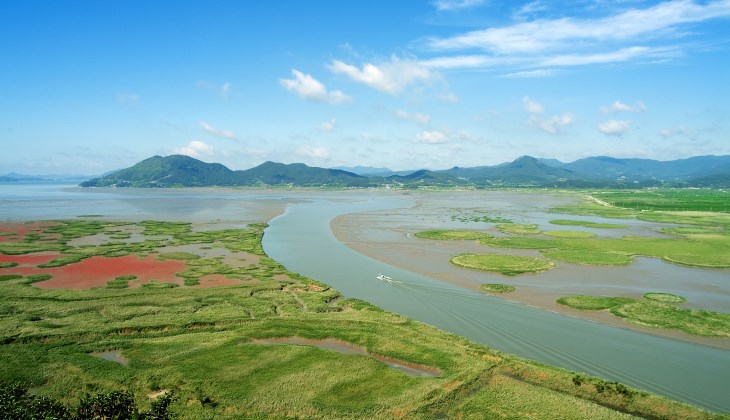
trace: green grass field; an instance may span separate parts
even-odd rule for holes
[[[555,220],[551,220],[549,223],[557,225],[570,226],[579,226],[591,228],[608,229],[617,229],[626,228],[628,225],[609,223],[604,223],[585,221],[580,220],[560,219]]]
[[[195,284],[201,276],[214,273],[241,279],[241,284],[210,288],[183,286],[170,288],[162,281],[147,287],[126,287],[136,280],[130,276],[113,279],[104,287],[87,290],[51,290],[32,286],[37,279],[0,272],[0,382],[22,384],[32,389],[34,394],[72,406],[91,394],[128,390],[142,410],[150,407],[152,397],[168,391],[176,395],[169,411],[177,418],[433,418],[442,417],[481,418],[490,415],[561,418],[575,414],[593,418],[616,418],[627,412],[652,418],[664,412],[678,418],[713,418],[712,414],[660,397],[636,391],[630,393],[599,391],[590,385],[575,385],[574,373],[518,359],[354,299],[344,298],[326,285],[291,272],[265,256],[260,243],[264,225],[252,225],[245,229],[195,232],[189,224],[146,222],[136,225],[160,247],[197,244],[203,247],[257,255],[259,262],[240,267],[228,265],[218,258],[185,259],[185,278]],[[339,353],[306,346],[251,344],[253,338],[295,337],[315,339],[334,338],[365,347],[369,353],[441,370],[442,375],[431,378],[409,377],[367,356]],[[94,255],[124,250],[118,242],[88,247],[72,247],[67,240],[116,229],[120,226],[94,221],[59,223],[44,239],[70,255]],[[91,353],[114,350],[129,361],[126,365],[96,357]],[[142,255],[157,252],[148,238],[145,245],[129,244],[127,252]],[[26,249],[38,249],[31,240]],[[8,247],[13,253],[20,247]]]
[[[676,305],[685,301],[684,297],[666,293],[648,293],[644,295],[645,299],[636,299],[620,297],[573,296],[563,297],[557,300],[558,303],[577,309],[586,310],[609,310],[615,315],[633,323],[660,328],[681,330],[690,334],[721,337],[730,337],[730,314],[701,310],[681,308]]]
[[[536,273],[548,270],[556,267],[553,263],[544,259],[531,257],[495,254],[466,254],[453,257],[450,261],[456,265],[467,268],[485,271],[496,272],[506,275],[511,276],[527,273]]]
[[[486,293],[507,293],[511,292],[515,290],[515,286],[505,284],[497,283],[489,283],[480,285],[480,290]]]

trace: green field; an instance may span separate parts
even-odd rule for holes
[[[252,225],[245,229],[195,232],[189,224],[148,222],[122,226],[89,221],[60,223],[24,246],[36,250],[38,240],[72,255],[120,254],[124,247],[118,242],[89,246],[71,247],[67,239],[133,227],[156,239],[157,247],[193,244],[258,257],[258,261],[242,267],[227,265],[222,258],[185,259],[185,286],[169,288],[161,281],[150,287],[123,287],[136,280],[131,277],[113,278],[106,286],[88,290],[64,290],[38,289],[32,282],[37,280],[0,271],[0,383],[20,384],[32,390],[36,403],[41,396],[69,406],[77,406],[89,395],[128,392],[141,410],[149,410],[153,401],[168,392],[174,396],[169,412],[178,418],[274,418],[483,418],[486,414],[556,418],[577,414],[593,418],[615,418],[630,413],[653,418],[667,412],[678,418],[713,418],[710,414],[677,402],[623,387],[598,390],[601,380],[589,377],[577,385],[574,373],[518,359],[357,300],[344,298],[328,286],[288,271],[264,255],[260,243],[264,225]],[[315,339],[334,338],[366,348],[369,353],[440,370],[442,375],[430,378],[409,377],[368,356],[338,353],[307,346],[251,344],[253,338],[295,337]],[[210,272],[241,280],[237,285],[210,288],[190,287]],[[158,252],[149,239],[140,245],[130,243],[127,252],[142,255]],[[129,362],[125,365],[96,357],[93,352],[116,351]],[[0,387],[0,408],[21,397],[6,394],[7,387]],[[21,247],[5,247],[16,253]]]
[[[677,304],[684,302],[686,298],[666,293],[648,293],[644,295],[645,299],[636,299],[620,297],[573,296],[563,297],[557,300],[558,303],[577,309],[586,310],[609,310],[615,315],[637,324],[661,328],[681,330],[690,334],[707,336],[730,337],[730,314],[701,310],[689,309],[678,307]]]
[[[554,264],[547,260],[539,258],[497,254],[466,254],[453,257],[450,261],[456,265],[467,268],[485,271],[496,272],[506,275],[512,276],[527,273],[535,273],[545,271],[554,268]]]
[[[724,190],[708,189],[663,189],[659,190],[637,190],[603,191],[590,194],[612,206],[623,208],[638,210],[667,211],[687,211],[730,212],[730,192]]]
[[[570,226],[579,226],[592,228],[607,229],[618,229],[625,228],[628,226],[621,224],[608,223],[604,223],[585,221],[579,220],[561,219],[556,220],[551,220],[549,223],[557,225]]]
[[[515,287],[510,285],[498,283],[489,283],[485,284],[480,284],[480,290],[486,293],[508,293],[514,291]]]

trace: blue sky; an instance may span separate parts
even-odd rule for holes
[[[572,161],[583,157],[601,155],[669,160],[709,154],[730,154],[730,0],[694,1],[591,0],[561,1],[434,0],[430,1],[161,1],[75,1],[5,0],[0,15],[0,143],[0,172],[97,174],[126,167],[150,156],[181,153],[236,169],[247,169],[268,160],[326,167],[360,165],[406,169],[493,165],[527,155]]]

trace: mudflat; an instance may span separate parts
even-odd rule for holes
[[[730,349],[730,339],[697,336],[679,331],[654,328],[631,323],[604,311],[582,311],[555,303],[560,297],[570,295],[619,296],[639,298],[645,293],[660,291],[673,293],[688,298],[682,307],[730,313],[730,287],[724,279],[730,277],[730,269],[707,269],[670,264],[655,258],[638,257],[628,266],[589,266],[558,262],[555,269],[543,273],[509,276],[461,268],[449,262],[454,255],[494,253],[539,257],[539,251],[486,247],[473,240],[436,241],[415,237],[417,232],[432,229],[459,229],[481,231],[497,236],[504,235],[498,230],[496,220],[505,219],[520,223],[532,223],[543,229],[557,229],[548,220],[565,218],[616,223],[616,219],[590,218],[550,213],[549,208],[574,201],[575,197],[534,192],[413,193],[405,198],[414,204],[405,208],[343,215],[331,221],[331,228],[336,238],[355,251],[394,266],[477,291],[483,283],[505,283],[516,287],[516,291],[496,296],[548,310],[645,333]],[[642,236],[661,236],[659,229],[668,225],[636,220],[622,220],[624,228],[612,229],[581,228],[583,231],[595,233],[601,237]]]

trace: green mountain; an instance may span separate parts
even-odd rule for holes
[[[216,163],[206,163],[184,155],[172,155],[167,157],[155,156],[142,161],[129,168],[121,170],[100,178],[96,178],[80,183],[81,187],[138,187],[143,188],[166,187],[192,187],[215,186],[228,186],[237,185],[235,173],[223,165]]]
[[[359,186],[363,187],[371,184],[370,180],[366,177],[342,170],[311,167],[301,163],[289,164],[266,162],[256,167],[242,171],[237,171],[240,181],[239,185],[254,186],[287,186],[285,185],[314,187],[321,186]]]
[[[678,187],[730,187],[730,156],[706,156],[666,162],[643,159],[619,159],[601,156],[583,159],[570,163],[563,163],[553,159],[540,160],[529,156],[522,156],[514,161],[495,166],[483,166],[468,168],[456,167],[442,171],[420,170],[406,174],[373,175],[365,176],[342,170],[311,167],[301,163],[287,164],[266,162],[252,169],[233,171],[218,163],[206,163],[187,156],[174,155],[165,157],[155,156],[140,162],[133,166],[80,184],[84,187],[197,187],[220,186],[259,187],[310,187],[357,188],[393,185],[403,188],[436,187],[469,187],[476,188],[510,186],[601,188],[599,187],[646,187],[655,186]]]
[[[241,171],[233,171],[219,163],[206,163],[184,155],[173,155],[165,157],[155,156],[140,162],[129,168],[118,171],[103,177],[97,178],[81,183],[81,187],[127,187],[150,188],[182,187],[233,186],[333,186],[337,187],[358,186],[366,186],[370,184],[369,179],[346,171],[311,167],[303,164],[286,164],[266,162],[254,168]]]
[[[559,166],[564,169],[568,169],[581,174],[587,179],[608,181],[620,179],[630,182],[638,182],[650,180],[655,180],[668,182],[689,181],[693,179],[712,175],[727,174],[730,167],[730,156],[700,156],[670,161],[662,161],[647,159],[639,159],[633,158],[621,159],[603,156],[585,158]]]
[[[443,172],[469,181],[481,185],[533,185],[537,186],[550,185],[584,177],[570,170],[549,166],[530,156],[523,156],[512,162],[496,166],[488,166],[469,168],[460,168],[456,167]]]

